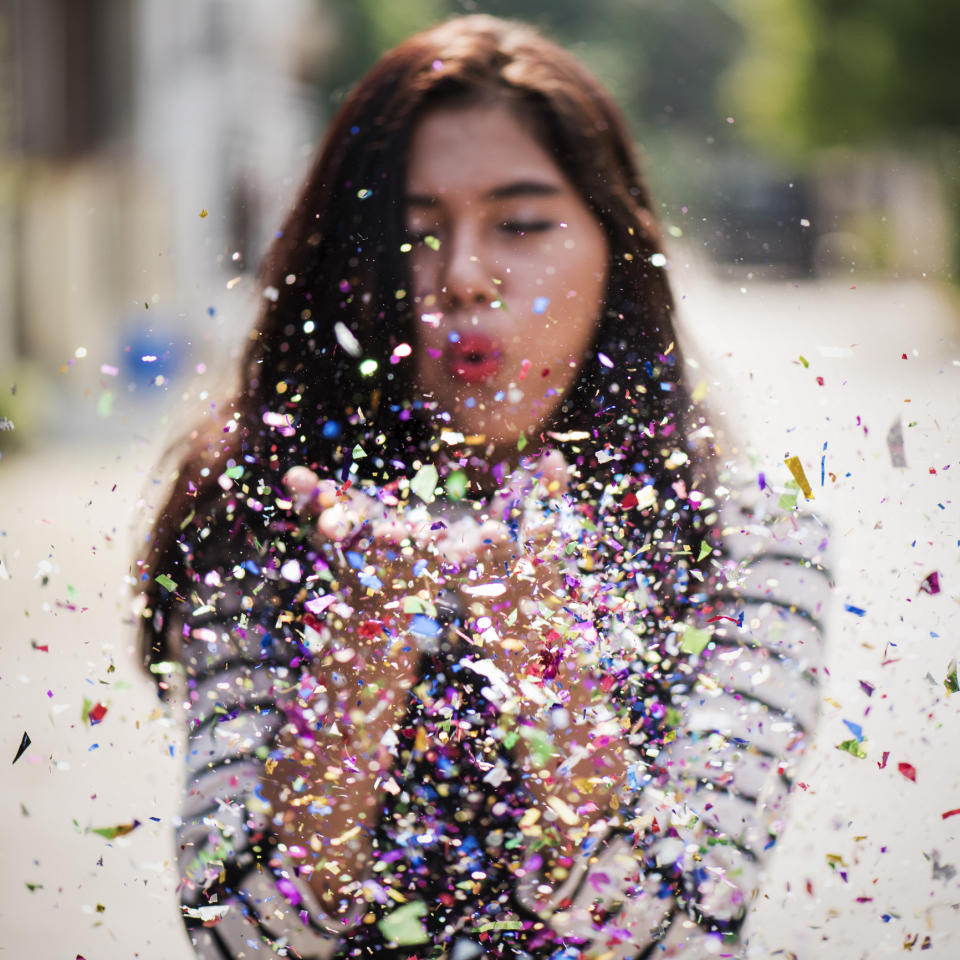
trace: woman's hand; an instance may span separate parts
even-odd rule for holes
[[[284,479],[300,514],[315,519],[317,543],[362,550],[365,565],[359,571],[346,562],[335,571],[336,580],[329,587],[338,599],[324,614],[325,647],[315,654],[285,706],[288,718],[276,745],[283,758],[268,764],[263,789],[272,803],[278,841],[297,849],[302,864],[313,869],[308,881],[324,908],[335,918],[359,900],[359,887],[371,867],[373,834],[381,800],[377,788],[378,779],[387,779],[393,762],[391,735],[408,708],[408,691],[415,681],[419,652],[404,629],[398,601],[412,589],[412,559],[393,549],[387,528],[397,520],[386,509],[378,515],[376,502],[362,494],[338,497],[334,486],[322,484],[310,470],[295,467]],[[368,570],[382,582],[381,590],[371,590]],[[357,533],[365,529],[365,543],[361,545]]]
[[[466,619],[461,631],[472,661],[487,661],[498,677],[502,709],[516,717],[521,734],[512,749],[541,812],[549,808],[565,824],[556,856],[568,856],[608,802],[608,793],[623,778],[622,741],[602,718],[602,697],[587,653],[577,650],[565,576],[565,542],[556,527],[556,508],[567,489],[568,467],[556,450],[512,474],[504,490],[476,515],[445,524],[423,507],[402,512],[362,492],[342,489],[299,466],[288,472],[284,481],[300,513],[315,518],[316,539],[363,556],[361,571],[344,564],[331,588],[341,600],[326,612],[331,648],[310,666],[327,706],[319,734],[288,724],[280,744],[290,756],[272,771],[276,790],[301,778],[311,786],[300,798],[288,793],[281,839],[302,844],[308,837],[321,856],[310,882],[329,908],[346,880],[345,863],[363,865],[370,855],[368,832],[380,802],[373,785],[390,767],[390,731],[402,721],[420,657],[413,638],[405,631],[404,598],[414,595],[432,603],[441,587],[458,591]],[[306,795],[323,800],[330,811],[318,817],[307,813]],[[331,720],[344,739],[330,736]],[[372,575],[381,586],[370,590]]]

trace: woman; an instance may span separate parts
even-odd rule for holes
[[[795,605],[799,580],[809,593],[821,578],[796,559],[819,548],[802,522],[758,560],[735,598],[741,560],[771,538],[745,507],[722,542],[703,422],[691,414],[650,200],[614,104],[583,65],[524,25],[470,15],[417,35],[384,56],[346,100],[263,267],[264,305],[244,358],[241,387],[217,433],[195,432],[169,500],[156,521],[143,571],[145,652],[154,669],[183,668],[161,686],[176,690],[188,722],[188,782],[179,836],[184,912],[200,957],[240,957],[268,947],[289,956],[648,956],[654,951],[714,952],[737,934],[816,700],[805,658],[815,658],[818,621]]]

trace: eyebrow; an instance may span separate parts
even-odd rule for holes
[[[520,180],[498,186],[489,191],[483,199],[488,202],[518,197],[539,196],[552,196],[560,193],[561,189],[558,185],[549,182],[532,180]],[[436,207],[439,203],[438,197],[420,194],[410,194],[403,199],[406,206]]]

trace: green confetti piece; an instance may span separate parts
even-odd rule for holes
[[[150,672],[156,674],[164,674],[176,672],[182,669],[181,665],[177,662],[171,661],[160,661],[149,666]]]
[[[448,477],[445,484],[445,489],[448,496],[454,500],[462,500],[466,494],[467,488],[467,479],[466,474],[462,471],[454,471]]]
[[[108,840],[112,840],[119,836],[123,836],[131,832],[140,826],[140,822],[135,819],[132,823],[100,828],[92,828],[90,832],[98,835]]]
[[[244,467],[241,465],[236,465],[229,467],[225,470],[223,475],[233,480],[238,480],[242,478],[244,471]]]
[[[176,591],[177,583],[165,574],[159,574],[155,579],[158,584],[165,589],[171,592]]]
[[[700,546],[699,554],[697,558],[698,562],[704,559],[704,558],[712,553],[712,549],[706,542],[702,542]]]
[[[802,364],[804,368],[809,368],[809,363],[807,359],[802,355],[799,355],[799,359]]]
[[[528,442],[526,436],[523,434],[521,434],[517,442],[517,450],[521,452],[526,448]]]
[[[378,922],[378,926],[386,939],[399,945],[414,945],[428,942],[428,938],[421,920],[427,913],[427,906],[421,901],[417,900],[401,906]]]
[[[102,418],[107,418],[111,416],[113,411],[113,407],[114,395],[112,391],[106,390],[100,394],[97,403],[97,415]]]
[[[82,723],[86,724],[88,720],[90,710],[94,707],[94,703],[84,696],[82,708],[81,719]]]
[[[440,241],[437,237],[430,235],[424,236],[424,242],[431,250],[438,251],[440,247]]]
[[[522,735],[527,741],[533,761],[539,768],[544,766],[554,754],[553,743],[550,735],[547,731],[535,728],[523,728]]]
[[[501,921],[493,921],[482,924],[474,929],[478,933],[499,930],[518,930],[523,928],[523,922],[516,920],[505,920]]]
[[[960,674],[958,674],[958,666],[956,660],[951,660],[948,665],[946,677],[944,681],[944,685],[948,696],[953,693],[960,692]]]
[[[366,458],[367,455],[360,444],[356,444],[352,452],[352,456],[354,460]]]
[[[511,749],[515,745],[519,737],[518,733],[515,731],[511,731],[504,737],[503,742],[505,749]]]
[[[797,498],[797,494],[782,494],[779,498],[778,505],[780,509],[791,510],[796,507]]]
[[[435,493],[438,481],[438,473],[436,467],[430,463],[421,467],[410,482],[410,489],[423,501],[428,504],[432,503],[435,499]]]
[[[420,598],[413,596],[405,596],[402,602],[402,612],[405,614],[419,614],[425,612],[425,604]]]
[[[846,740],[837,745],[837,749],[848,753],[857,758],[862,759],[866,758],[867,754],[862,742],[859,741],[855,738]]]
[[[709,630],[691,627],[687,627],[680,643],[680,650],[685,653],[690,654],[700,654],[712,638]]]

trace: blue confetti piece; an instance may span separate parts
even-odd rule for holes
[[[421,637],[430,638],[435,638],[440,636],[443,632],[443,627],[435,620],[423,614],[415,614],[411,620],[409,630],[414,634]]]
[[[418,576],[424,572],[428,565],[428,559],[422,558],[417,560],[412,569],[412,572],[415,577]]]
[[[866,615],[866,610],[851,604],[845,604],[844,609],[848,612],[855,614],[857,616],[862,617]]]
[[[862,726],[858,724],[845,719],[842,721],[854,735],[858,742],[862,742],[864,738],[863,733]]]
[[[543,314],[547,309],[549,305],[549,299],[545,297],[536,297],[533,302],[533,311],[537,314]]]
[[[380,590],[383,585],[381,580],[376,575],[369,573],[358,573],[358,579],[361,584],[369,589],[376,590]]]
[[[356,551],[348,551],[344,554],[347,560],[352,569],[357,570],[361,569],[364,565],[364,559],[362,554]]]

